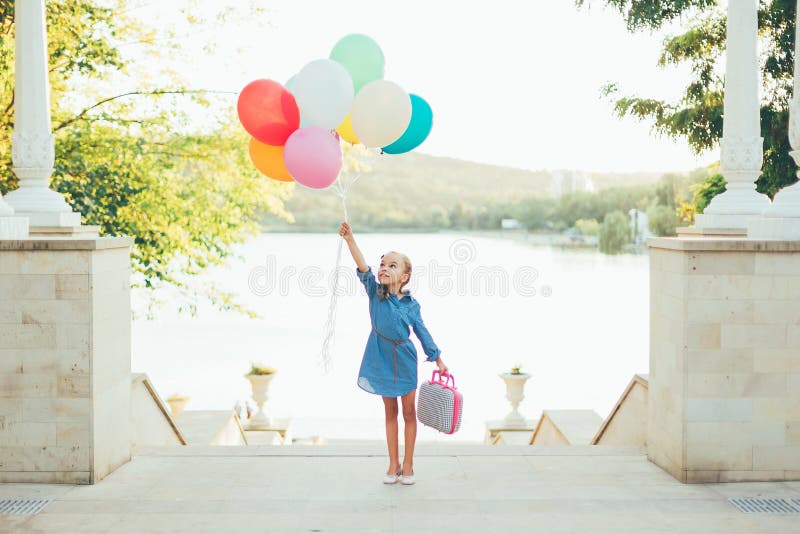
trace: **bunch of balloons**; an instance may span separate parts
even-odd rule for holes
[[[350,34],[339,40],[333,48],[328,59],[317,59],[307,64],[284,85],[270,79],[258,79],[246,85],[239,95],[237,109],[240,122],[250,135],[249,154],[257,169],[272,179],[289,182],[294,181],[314,189],[328,188],[336,179],[343,165],[340,138],[351,144],[359,144],[390,154],[400,154],[413,150],[426,139],[432,127],[432,110],[425,100],[384,79],[384,55],[374,39],[362,34]]]

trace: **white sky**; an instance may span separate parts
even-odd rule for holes
[[[417,152],[530,169],[577,169],[591,171],[686,171],[719,159],[717,150],[695,157],[685,143],[651,135],[649,124],[613,117],[611,101],[599,97],[601,85],[617,81],[622,93],[661,98],[677,96],[687,78],[686,69],[661,70],[656,66],[663,34],[628,34],[618,13],[595,6],[578,10],[572,0],[497,0],[493,1],[407,0],[400,2],[341,0],[334,1],[266,0],[253,2],[268,9],[268,17],[197,34],[184,40],[184,51],[192,58],[182,69],[191,86],[237,92],[255,78],[271,78],[283,83],[312,59],[327,57],[336,40],[350,33],[367,33],[380,44],[386,59],[386,78],[427,99],[434,111],[434,131]],[[183,2],[151,3],[140,12],[155,25],[171,23]],[[250,0],[223,0],[198,3],[197,9],[219,10],[220,6],[234,6],[244,12]],[[220,44],[216,55],[202,49],[211,40]]]

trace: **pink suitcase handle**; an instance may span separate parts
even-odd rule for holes
[[[457,389],[454,378],[452,375],[446,372],[442,373],[437,369],[432,372],[431,382],[440,384],[448,387],[451,380],[452,382],[452,389]],[[436,375],[440,375],[438,379],[436,379]]]

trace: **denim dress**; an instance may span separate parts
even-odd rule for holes
[[[356,271],[359,278],[364,285],[369,301],[369,310],[372,326],[363,356],[359,372],[358,385],[367,392],[387,397],[397,397],[402,396],[416,389],[418,382],[417,370],[418,366],[417,351],[409,336],[412,328],[421,343],[428,361],[435,361],[441,352],[434,342],[421,317],[419,304],[406,289],[399,299],[391,293],[382,301],[378,294],[379,285],[370,267],[367,272]]]

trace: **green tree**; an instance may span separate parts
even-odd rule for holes
[[[652,184],[643,186],[614,187],[595,192],[583,191],[568,194],[560,197],[553,215],[554,222],[558,222],[565,227],[573,227],[578,219],[591,219],[602,220],[607,213],[618,210],[627,212],[632,207],[644,210],[651,202],[656,190]]]
[[[676,138],[684,138],[697,153],[715,147],[722,134],[723,94],[723,64],[726,29],[726,14],[719,5],[718,0],[601,0],[622,15],[630,32],[655,30],[680,17],[688,19],[684,32],[666,38],[658,63],[660,67],[682,64],[691,65],[691,75],[681,98],[674,102],[638,96],[616,96],[614,108],[618,117],[631,116],[651,122],[655,131]],[[789,156],[788,129],[788,102],[792,95],[796,1],[792,0],[761,0],[759,4],[758,23],[762,54],[761,63],[761,131],[764,138],[764,163],[762,173],[756,184],[757,190],[771,197],[784,186],[794,183],[796,166]],[[615,95],[619,92],[615,84],[610,84],[603,89],[607,95]],[[579,7],[591,0],[576,0]]]
[[[658,236],[672,236],[676,235],[676,227],[679,221],[676,213],[676,209],[663,205],[657,204],[652,206],[647,210],[648,224],[648,229],[654,234]]]
[[[232,252],[232,246],[259,232],[259,220],[267,213],[291,220],[283,205],[293,187],[260,177],[250,164],[247,153],[248,136],[239,128],[230,103],[236,95],[220,95],[184,87],[175,74],[161,68],[159,82],[148,82],[145,76],[136,76],[138,67],[152,73],[158,60],[176,52],[180,41],[160,38],[131,15],[133,5],[124,0],[62,0],[46,2],[53,130],[55,135],[56,163],[51,186],[62,193],[74,210],[81,212],[83,224],[100,226],[101,235],[128,235],[136,238],[132,252],[133,286],[147,289],[170,288],[178,292],[169,299],[180,310],[194,312],[199,301],[206,299],[219,308],[253,314],[235,302],[234,296],[214,287],[198,285],[191,277],[214,265],[223,264]],[[0,0],[0,111],[0,190],[4,193],[17,187],[17,179],[11,169],[10,138],[13,127],[14,2]],[[135,43],[142,46],[149,65],[135,65],[121,54],[118,43]],[[207,110],[205,115],[219,117],[202,129],[191,125],[189,106]],[[124,78],[135,86],[121,93],[110,92],[114,78]],[[154,291],[147,291],[151,313],[157,303]],[[197,25],[203,22],[187,12],[188,25]]]
[[[703,213],[705,209],[714,197],[724,191],[726,186],[726,181],[722,174],[715,174],[693,187],[694,195],[693,194],[692,204],[695,213]]]
[[[626,244],[630,243],[631,239],[631,233],[628,216],[621,211],[617,210],[606,214],[601,225],[599,235],[599,250],[604,253],[609,254],[618,254],[622,252]]]
[[[552,216],[553,206],[553,202],[546,198],[537,196],[528,198],[514,203],[510,208],[513,218],[517,219],[524,227],[530,230],[540,230],[546,228],[548,223]]]
[[[471,209],[466,206],[464,202],[459,202],[450,209],[448,216],[454,229],[470,229],[474,224],[474,218]]]
[[[595,219],[578,219],[575,223],[575,227],[580,231],[581,235],[588,236],[598,236],[600,230],[600,226],[599,222]]]

